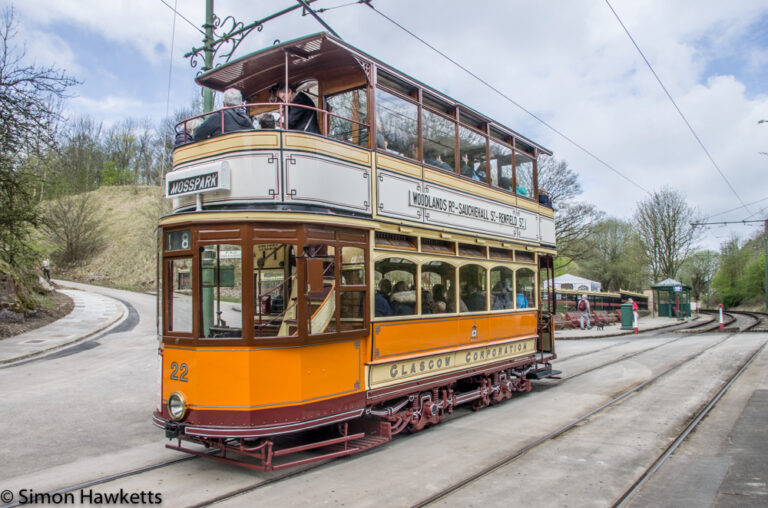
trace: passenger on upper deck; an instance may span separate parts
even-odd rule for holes
[[[453,172],[453,168],[450,165],[443,161],[440,153],[433,149],[425,151],[424,162]]]
[[[319,128],[316,111],[312,109],[292,107],[288,109],[287,118],[288,116],[287,128],[293,130],[297,130],[315,133],[320,133]],[[307,106],[314,108],[315,106],[314,102],[303,92],[296,93],[296,85],[289,85],[286,96],[286,88],[284,84],[280,84],[272,87],[272,94],[284,102]]]
[[[193,135],[196,130],[202,121],[198,118],[194,118],[186,122],[181,131],[177,132],[175,137],[174,148],[186,144],[191,143],[194,139]]]
[[[198,141],[230,132],[252,129],[252,124],[243,107],[235,107],[242,106],[243,101],[241,92],[233,88],[225,90],[222,101],[223,105],[230,108],[224,110],[220,113],[211,114],[195,131],[194,140]],[[222,113],[223,115],[223,133],[222,130]]]
[[[261,115],[258,119],[258,124],[260,129],[275,129],[275,125],[276,125],[274,116],[270,113],[266,113]]]

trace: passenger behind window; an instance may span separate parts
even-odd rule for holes
[[[198,141],[217,136],[225,133],[252,129],[252,124],[243,107],[237,107],[242,105],[243,101],[241,92],[233,88],[225,90],[222,101],[224,107],[230,108],[211,115],[195,130],[194,136],[194,140]],[[223,133],[222,130],[222,114],[223,116]]]
[[[432,299],[434,303],[436,313],[445,313],[447,308],[447,303],[446,292],[445,287],[441,284],[435,284],[432,289]]]
[[[485,298],[484,296],[477,286],[471,285],[467,287],[467,291],[468,295],[466,301],[466,305],[469,311],[480,311],[485,310]]]
[[[409,315],[414,314],[416,295],[415,291],[407,289],[407,285],[404,281],[400,281],[395,284],[390,300],[393,315]]]
[[[525,294],[523,293],[517,293],[516,299],[517,307],[518,308],[528,308],[528,300]]]
[[[499,310],[512,308],[512,299],[511,301],[512,288],[510,282],[506,279],[502,279],[495,284],[492,290],[492,310]]]
[[[381,317],[392,316],[393,312],[389,302],[389,295],[391,291],[391,282],[387,279],[382,279],[379,284],[379,289],[375,295],[375,317]]]
[[[289,107],[287,115],[287,128],[291,130],[296,130],[315,133],[320,133],[316,110],[302,107]],[[272,87],[271,91],[272,95],[284,102],[315,108],[314,102],[303,92],[296,93],[297,85],[288,85],[287,95],[285,84],[279,84]]]
[[[425,151],[424,162],[440,168],[452,171],[453,169],[452,167],[442,160],[442,155],[434,149],[429,149]]]

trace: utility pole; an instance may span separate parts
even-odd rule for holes
[[[213,46],[214,14],[214,0],[206,0],[206,8],[205,23],[203,27],[205,31],[205,35],[203,40],[204,64],[201,70],[204,73],[212,69],[213,65],[214,50]],[[208,88],[203,88],[203,102],[204,114],[213,110],[214,102],[213,91]]]

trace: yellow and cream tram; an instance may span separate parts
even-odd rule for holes
[[[177,147],[166,185],[167,197],[173,200],[173,211],[159,225],[159,291],[161,392],[153,420],[175,441],[168,447],[206,455],[264,470],[358,452],[386,441],[405,428],[414,431],[437,423],[461,403],[478,409],[530,389],[530,379],[549,375],[555,353],[550,298],[541,298],[542,280],[551,279],[555,242],[553,211],[537,188],[537,156],[550,152],[530,140],[329,35],[320,33],[270,47],[202,74],[197,83],[217,91],[241,90],[247,114],[259,123],[266,115],[277,121],[274,127],[232,131]],[[319,133],[287,128],[292,108],[304,108],[316,115]],[[288,82],[316,105],[286,105],[274,91],[283,89]],[[215,114],[225,129],[224,111]]]

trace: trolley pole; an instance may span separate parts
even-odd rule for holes
[[[768,311],[768,220],[766,220],[764,224],[764,259],[765,279],[766,301],[766,308]]]

